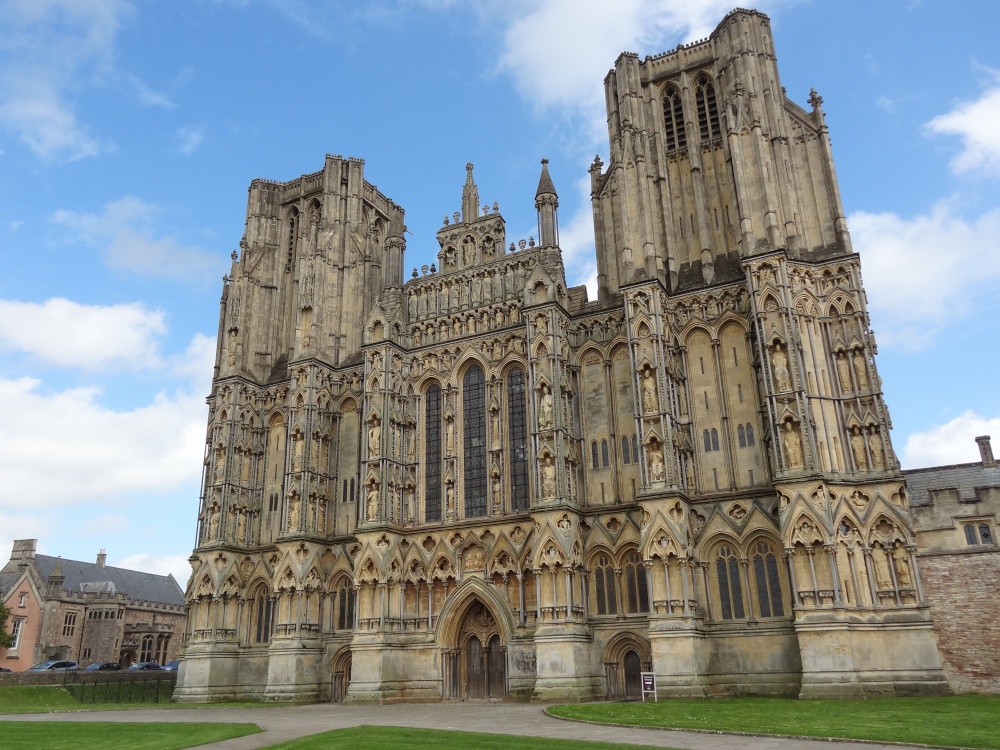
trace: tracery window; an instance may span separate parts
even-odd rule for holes
[[[154,640],[152,635],[147,635],[142,638],[141,644],[139,661],[141,662],[152,661],[153,657],[153,648]]]
[[[700,75],[696,83],[695,95],[698,115],[700,133],[702,140],[708,140],[720,137],[721,133],[714,84],[708,76]]]
[[[686,134],[680,93],[674,87],[669,87],[664,91],[663,104],[665,144],[667,153],[686,149]]]
[[[267,643],[270,637],[272,616],[272,600],[265,588],[261,587],[257,592],[251,606],[251,613],[254,619],[251,627],[251,631],[255,643]]]
[[[486,515],[487,511],[485,385],[483,370],[477,365],[473,365],[466,371],[463,381],[463,426],[465,517],[477,517]]]
[[[348,581],[343,581],[338,592],[338,609],[337,630],[353,629],[355,601],[355,593],[353,588]]]
[[[625,559],[624,569],[627,597],[626,607],[629,613],[649,612],[649,593],[646,569],[635,552],[630,552]]]
[[[63,636],[66,637],[72,637],[74,634],[77,615],[74,611],[66,614],[64,619]]]
[[[985,523],[981,523],[979,526],[980,538],[982,544],[993,544],[993,540],[991,530],[989,525]]]
[[[160,665],[167,663],[167,654],[170,637],[169,635],[161,635],[157,637],[157,647],[154,661],[157,661]]]
[[[630,442],[628,436],[622,436],[622,462],[627,465],[631,463],[630,446]]]
[[[593,469],[600,469],[598,442],[595,439],[591,444],[592,466]]]
[[[740,581],[739,561],[731,547],[725,545],[720,547],[716,559],[716,565],[722,616],[722,620],[743,619],[745,615],[742,588]]]
[[[780,581],[778,575],[778,568],[777,559],[769,544],[765,542],[760,542],[755,545],[753,561],[756,588],[761,617],[784,617],[784,611]]]
[[[431,385],[426,394],[425,415],[425,445],[426,455],[425,478],[425,520],[430,521],[441,521],[441,412],[440,408],[441,394],[441,387],[436,383]]]
[[[615,573],[610,561],[607,556],[602,554],[597,559],[597,563],[594,569],[595,594],[598,615],[617,614],[617,605]]]
[[[528,509],[529,501],[528,456],[525,376],[523,370],[517,368],[510,371],[508,378],[508,424],[510,463],[511,508],[515,512]]]

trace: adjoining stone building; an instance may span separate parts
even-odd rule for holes
[[[18,606],[11,605],[13,620],[22,620],[18,627],[20,640],[13,649],[0,650],[0,664],[18,672],[47,659],[77,661],[82,667],[94,662],[117,662],[126,667],[136,661],[157,661],[162,664],[176,658],[181,646],[186,614],[186,603],[182,589],[172,577],[107,566],[105,551],[98,553],[95,564],[36,554],[36,539],[14,541],[10,560],[0,571],[0,586],[8,576],[19,584],[11,589],[11,598],[17,597]]]
[[[364,178],[364,161],[328,155],[321,170],[284,183],[255,179],[250,187],[245,233],[224,284],[193,576],[187,592],[190,614],[177,698],[190,701],[251,697],[372,701],[470,698],[571,699],[635,694],[643,669],[657,673],[661,695],[787,694],[811,697],[948,691],[918,570],[904,478],[892,448],[859,266],[845,222],[821,99],[814,91],[805,109],[784,96],[767,16],[737,9],[707,39],[652,58],[623,53],[605,80],[611,161],[590,168],[598,271],[598,298],[566,283],[558,232],[558,195],[543,161],[537,193],[538,241],[510,243],[497,205],[482,202],[469,164],[459,211],[443,220],[436,263],[404,280],[404,211]]]
[[[926,600],[930,604],[945,671],[953,688],[959,692],[1000,692],[1000,549],[997,545],[1000,516],[1000,471],[993,453],[989,435],[976,438],[981,454],[980,462],[903,471],[909,491],[921,573]]]

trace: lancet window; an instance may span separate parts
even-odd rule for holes
[[[708,76],[702,74],[696,81],[695,96],[698,115],[700,133],[702,140],[710,140],[720,137],[721,133],[714,84]]]
[[[516,512],[528,509],[529,503],[528,460],[527,449],[526,398],[525,375],[523,370],[515,368],[508,375],[508,427],[510,458],[511,509]]]
[[[624,569],[627,597],[626,605],[629,613],[649,612],[649,593],[646,569],[635,552],[630,552],[625,558]]]
[[[427,521],[441,521],[441,387],[435,383],[428,388],[425,401],[425,446],[426,454],[425,477],[425,517]]]
[[[598,615],[617,614],[617,604],[615,574],[614,569],[607,555],[600,555],[597,559],[597,563],[594,569],[595,596]]]
[[[745,617],[744,601],[740,579],[739,560],[731,547],[725,545],[720,547],[716,557],[716,570],[718,581],[721,609],[722,620],[741,619]]]
[[[463,424],[465,517],[485,516],[487,511],[485,383],[483,370],[477,365],[473,365],[466,371],[463,381]]]
[[[753,561],[755,582],[761,617],[779,617],[784,616],[784,608],[778,570],[777,559],[769,544],[765,542],[758,542],[755,546]]]
[[[666,152],[672,152],[686,149],[686,137],[681,99],[680,93],[674,87],[670,87],[665,90],[663,98],[664,128]]]
[[[251,610],[253,620],[251,627],[254,643],[267,643],[270,638],[272,615],[272,600],[267,590],[263,586],[256,591]]]
[[[337,630],[353,629],[354,620],[355,596],[353,587],[345,579],[340,586],[337,595]]]

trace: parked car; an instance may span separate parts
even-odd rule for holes
[[[179,664],[179,660],[173,660],[166,663],[162,668],[167,671],[177,671]]]
[[[5,672],[12,672],[12,670],[8,668],[2,667],[0,667],[0,673]]]
[[[77,669],[77,662],[64,660],[50,660],[32,666],[28,671],[68,671]]]
[[[147,661],[145,662],[138,662],[134,663],[127,668],[130,670],[161,670],[162,668],[156,661]]]
[[[120,665],[116,662],[96,662],[86,667],[84,671],[116,671],[121,669]]]

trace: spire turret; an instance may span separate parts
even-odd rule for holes
[[[544,157],[541,161],[542,167],[537,190],[535,203],[538,214],[539,245],[543,247],[553,247],[558,246],[558,223],[557,219],[558,197],[548,169],[548,159]]]
[[[463,188],[462,209],[462,220],[465,222],[473,222],[479,215],[479,200],[478,189],[474,181],[473,174],[473,164],[469,161],[466,165],[467,175],[465,184]]]

